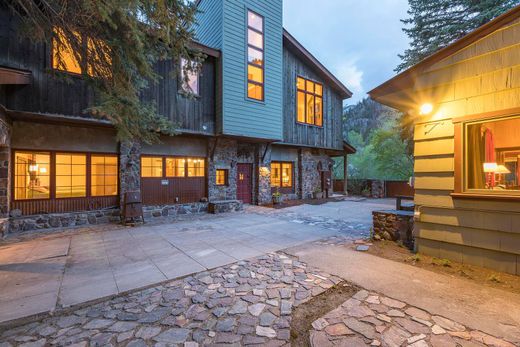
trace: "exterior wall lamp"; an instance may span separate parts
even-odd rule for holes
[[[430,114],[433,110],[433,105],[430,103],[425,103],[421,105],[419,110],[421,115],[426,115]]]

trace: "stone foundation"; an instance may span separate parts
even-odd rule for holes
[[[333,164],[333,160],[327,155],[323,151],[310,149],[302,149],[301,154],[301,199],[312,198],[312,195],[317,188],[321,188],[321,180],[319,168],[325,171],[329,170]]]
[[[243,210],[243,204],[241,201],[237,200],[226,200],[224,201],[214,201],[209,203],[208,206],[208,212],[214,214],[224,213],[229,212],[234,212]]]
[[[373,236],[375,239],[379,239],[395,241],[399,241],[411,248],[413,248],[413,211],[408,211],[387,210],[383,211],[372,211],[373,219]]]

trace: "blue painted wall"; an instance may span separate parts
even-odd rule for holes
[[[283,50],[282,46],[283,32],[282,26],[283,16],[282,10],[283,0],[202,0],[198,8],[207,11],[205,15],[200,15],[197,29],[197,36],[201,43],[209,45],[221,50],[222,54],[220,68],[220,85],[221,89],[218,93],[222,98],[217,114],[219,124],[218,128],[222,134],[277,140],[282,140],[283,106],[282,80],[283,67]],[[265,63],[264,102],[247,99],[247,8],[264,16]],[[221,21],[221,33],[214,32],[208,29],[212,26],[218,27]],[[217,3],[221,5],[222,13],[215,8]]]

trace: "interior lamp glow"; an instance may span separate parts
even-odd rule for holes
[[[492,173],[497,172],[498,167],[497,163],[485,163],[483,164],[484,172],[487,173]]]
[[[420,109],[420,113],[421,115],[425,115],[430,114],[433,110],[433,105],[430,103],[426,103],[422,105],[421,105]]]
[[[512,172],[506,167],[504,166],[506,165],[498,165],[496,170],[495,173],[500,174],[508,174]]]

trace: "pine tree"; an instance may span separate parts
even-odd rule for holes
[[[406,27],[402,29],[410,39],[410,47],[400,56],[402,63],[396,68],[397,72],[407,69],[438,50],[446,46],[515,6],[520,4],[520,0],[409,0],[410,9],[408,11],[409,18],[402,20]]]
[[[187,0],[27,0],[2,0],[20,21],[22,35],[35,43],[46,43],[53,42],[58,51],[67,50],[74,52],[75,59],[83,67],[82,72],[84,78],[91,83],[98,96],[95,105],[84,111],[112,122],[116,129],[120,140],[137,140],[149,143],[157,140],[160,133],[175,134],[176,126],[167,119],[157,114],[154,104],[143,102],[140,97],[142,91],[152,83],[156,83],[161,77],[154,72],[154,65],[161,60],[172,60],[172,64],[182,57],[195,63],[186,65],[186,72],[199,69],[203,55],[189,49],[190,43],[194,37],[193,26],[197,10],[194,2]],[[57,56],[58,67],[65,67],[63,57]]]

